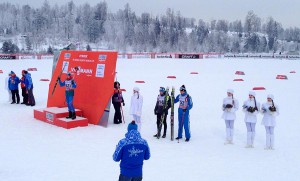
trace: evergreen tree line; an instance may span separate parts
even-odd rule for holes
[[[27,51],[43,46],[49,46],[48,51],[53,51],[51,46],[59,45],[68,42],[92,44],[121,52],[225,52],[242,53],[249,52],[253,53],[268,52],[299,51],[298,45],[300,41],[300,29],[296,27],[283,28],[281,24],[270,16],[265,22],[252,11],[248,12],[244,20],[238,20],[231,22],[224,20],[213,20],[209,22],[192,18],[185,18],[178,12],[168,9],[164,15],[154,16],[147,12],[143,13],[139,16],[132,11],[129,4],[125,4],[124,9],[120,9],[115,13],[110,13],[106,2],[104,1],[92,6],[87,3],[82,5],[76,6],[72,1],[60,6],[56,5],[50,6],[47,0],[43,4],[40,8],[34,8],[28,5],[21,6],[8,3],[0,3],[0,37],[7,38],[16,36],[20,34],[26,36],[25,41]],[[19,51],[17,46],[7,40],[3,42],[2,51],[8,53]]]

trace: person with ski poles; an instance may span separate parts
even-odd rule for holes
[[[122,105],[125,106],[125,103],[122,95],[122,91],[120,89],[120,83],[117,81],[115,81],[114,84],[114,92],[112,98],[112,103],[114,107],[115,111],[114,118],[114,124],[118,124],[122,123],[122,116],[121,112],[122,108],[121,106],[123,106],[120,104],[124,104]]]
[[[267,97],[267,102],[262,105],[261,114],[262,112],[263,116],[262,122],[261,124],[265,126],[266,134],[266,143],[265,150],[274,150],[274,128],[276,125],[276,118],[279,114],[279,109],[278,105],[274,104],[273,99],[274,101],[274,96],[271,94],[270,93]]]
[[[65,86],[66,88],[65,94],[66,96],[66,101],[68,106],[69,116],[65,118],[70,119],[76,119],[76,115],[75,110],[73,103],[74,95],[74,90],[77,86],[75,81],[72,76],[71,72],[69,72],[68,71],[66,80],[62,82],[61,81],[60,77],[58,77],[58,82],[59,80],[60,87]]]
[[[130,113],[133,117],[133,119],[137,125],[138,126],[138,130],[141,134],[141,119],[142,111],[143,101],[143,97],[140,93],[140,89],[138,87],[134,87],[133,90],[133,94],[131,98]]]
[[[228,89],[227,92],[227,97],[223,99],[223,103],[222,108],[223,112],[222,117],[225,121],[226,129],[226,140],[224,144],[233,144],[234,125],[234,122],[236,118],[236,111],[238,110],[239,104],[238,100],[233,97],[234,90],[232,89]]]
[[[167,127],[167,121],[166,121],[168,113],[168,110],[171,106],[171,101],[170,97],[166,97],[169,96],[164,87],[160,87],[159,91],[159,95],[158,95],[154,111],[154,114],[157,115],[157,133],[153,136],[156,137],[159,139],[161,135],[161,133],[162,123],[164,126],[164,130],[162,138],[164,138],[166,137]]]
[[[182,131],[184,126],[185,132],[186,142],[188,142],[190,140],[191,136],[190,132],[190,128],[189,113],[190,109],[192,109],[193,105],[192,99],[190,95],[188,94],[187,93],[185,86],[186,85],[182,85],[180,88],[180,93],[176,98],[174,102],[175,103],[179,102],[178,115],[178,137],[175,139],[178,140],[182,138]]]
[[[245,114],[245,116],[244,120],[246,124],[247,132],[247,143],[245,147],[246,148],[254,148],[255,128],[257,120],[257,114],[259,113],[260,107],[260,103],[256,101],[255,97],[256,95],[257,94],[253,91],[250,91],[249,94],[249,99],[243,102],[243,110]]]

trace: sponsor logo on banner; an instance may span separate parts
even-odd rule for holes
[[[96,73],[95,77],[99,77],[103,78],[104,77],[105,69],[105,64],[97,64]]]
[[[33,55],[19,55],[19,59],[35,59],[35,56]]]
[[[71,54],[69,53],[65,53],[64,58],[68,59],[69,58],[71,57]]]
[[[68,71],[69,62],[67,61],[63,61],[62,69],[64,69],[62,71],[63,73],[67,73]]]
[[[200,58],[199,54],[179,54],[179,58],[184,59],[199,59]]]
[[[42,54],[41,59],[53,59],[55,57],[52,55],[43,55]]]
[[[0,55],[0,59],[16,59],[16,55]]]
[[[300,55],[288,55],[288,58],[291,59],[300,59]]]
[[[132,54],[132,57],[130,58],[151,58],[151,55],[147,54]]]
[[[52,113],[46,112],[46,117],[47,121],[53,123],[54,121],[54,115]]]
[[[90,76],[93,72],[93,70],[91,69],[86,69],[79,66],[77,66],[78,70],[79,71],[76,71],[75,67],[73,67],[71,68],[71,72],[77,72],[77,74],[78,75],[82,74],[81,73],[85,74],[89,74],[86,76]]]
[[[170,55],[156,55],[156,58],[172,58],[172,57],[171,53]]]
[[[99,55],[98,60],[101,61],[106,61],[107,55]]]
[[[84,54],[80,55],[79,54],[79,58],[88,58],[88,55],[82,55]]]

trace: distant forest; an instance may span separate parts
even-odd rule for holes
[[[179,11],[174,12],[172,9],[167,9],[164,15],[157,16],[144,11],[139,17],[130,7],[130,4],[125,4],[124,9],[120,9],[115,13],[110,13],[108,5],[105,1],[100,2],[94,6],[87,3],[82,5],[76,5],[72,1],[60,6],[56,5],[52,6],[46,0],[40,8],[34,8],[29,5],[22,6],[9,3],[0,3],[0,45],[3,53],[28,52],[34,52],[43,47],[48,46],[49,48],[72,42],[75,43],[85,44],[88,49],[91,45],[121,52],[224,52],[240,53],[299,52],[300,30],[298,27],[283,28],[280,22],[269,16],[264,22],[253,11],[245,12],[245,18],[241,20],[237,16],[237,20],[232,22],[224,19],[214,20],[207,22],[200,19],[188,18],[183,17]],[[25,40],[25,45],[21,50],[15,40],[17,36],[23,36]],[[9,51],[8,47],[14,47]]]

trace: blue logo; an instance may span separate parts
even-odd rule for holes
[[[101,61],[105,61],[107,57],[107,55],[99,55],[98,59]]]
[[[69,53],[65,53],[64,57],[66,58],[70,58],[71,54]]]

